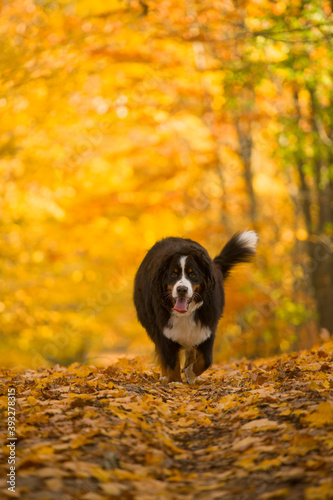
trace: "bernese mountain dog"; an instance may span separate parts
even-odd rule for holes
[[[180,353],[181,349],[185,349],[185,366],[183,371],[188,383],[192,384],[212,363],[212,353],[216,329],[224,308],[225,301],[223,284],[233,266],[242,262],[249,262],[255,253],[258,237],[255,231],[244,231],[235,234],[224,247],[219,255],[212,260],[205,249],[198,243],[189,239],[169,237],[157,242],[147,253],[136,274],[134,288],[134,301],[138,318],[156,347],[156,353],[162,368],[162,378],[168,382],[181,382]]]

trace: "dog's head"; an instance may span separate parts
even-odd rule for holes
[[[213,279],[211,269],[211,265],[205,256],[196,256],[189,254],[187,255],[176,255],[169,260],[167,268],[164,273],[163,282],[164,293],[167,299],[168,307],[176,314],[183,314],[192,312],[203,304],[204,300],[205,292],[212,284]]]

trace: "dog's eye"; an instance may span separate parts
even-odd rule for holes
[[[174,270],[171,275],[171,277],[177,277],[178,273],[178,271],[176,270]]]
[[[196,273],[195,272],[191,270],[190,272],[189,270],[189,276],[193,278],[197,277],[196,276]]]

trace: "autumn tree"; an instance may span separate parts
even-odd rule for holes
[[[18,353],[12,361],[30,364],[32,360],[66,363],[108,350],[140,352],[150,347],[137,323],[131,297],[134,272],[148,249],[159,239],[170,234],[194,238],[206,246],[212,255],[218,253],[227,237],[236,230],[255,224],[260,234],[259,256],[253,271],[242,280],[241,272],[230,283],[230,295],[217,346],[217,356],[270,354],[304,345],[303,331],[313,331],[311,320],[311,300],[305,287],[294,288],[295,239],[309,240],[308,254],[318,268],[307,273],[312,280],[321,317],[327,315],[331,286],[329,275],[332,222],[331,123],[331,12],[329,3],[296,3],[192,1],[124,1],[36,2],[3,2],[0,32],[1,55],[0,136],[1,143],[0,304],[3,344]],[[329,318],[320,323],[331,330]],[[318,250],[319,239],[328,245]],[[304,214],[305,225],[298,214]]]
[[[331,242],[333,226],[333,97],[332,89],[333,73],[331,64],[333,53],[332,34],[333,30],[332,5],[328,2],[299,2],[288,5],[266,19],[270,26],[259,35],[284,51],[286,57],[271,66],[271,77],[285,99],[286,107],[279,106],[279,129],[277,155],[285,168],[292,168],[299,191],[295,201],[303,217],[308,235],[305,248],[309,261],[304,265],[305,273],[313,289],[316,302],[320,326],[333,333],[333,255]]]

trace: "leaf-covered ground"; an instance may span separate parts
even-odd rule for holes
[[[161,383],[156,368],[145,359],[120,360],[107,368],[73,365],[68,368],[58,367],[33,370],[1,370],[1,437],[0,496],[27,499],[71,499],[98,500],[118,498],[122,500],[183,499],[267,500],[278,498],[317,500],[333,498],[333,343],[312,350],[254,362],[243,361],[226,365],[215,365],[194,385]],[[16,387],[16,456],[16,493],[7,491],[7,386]]]

